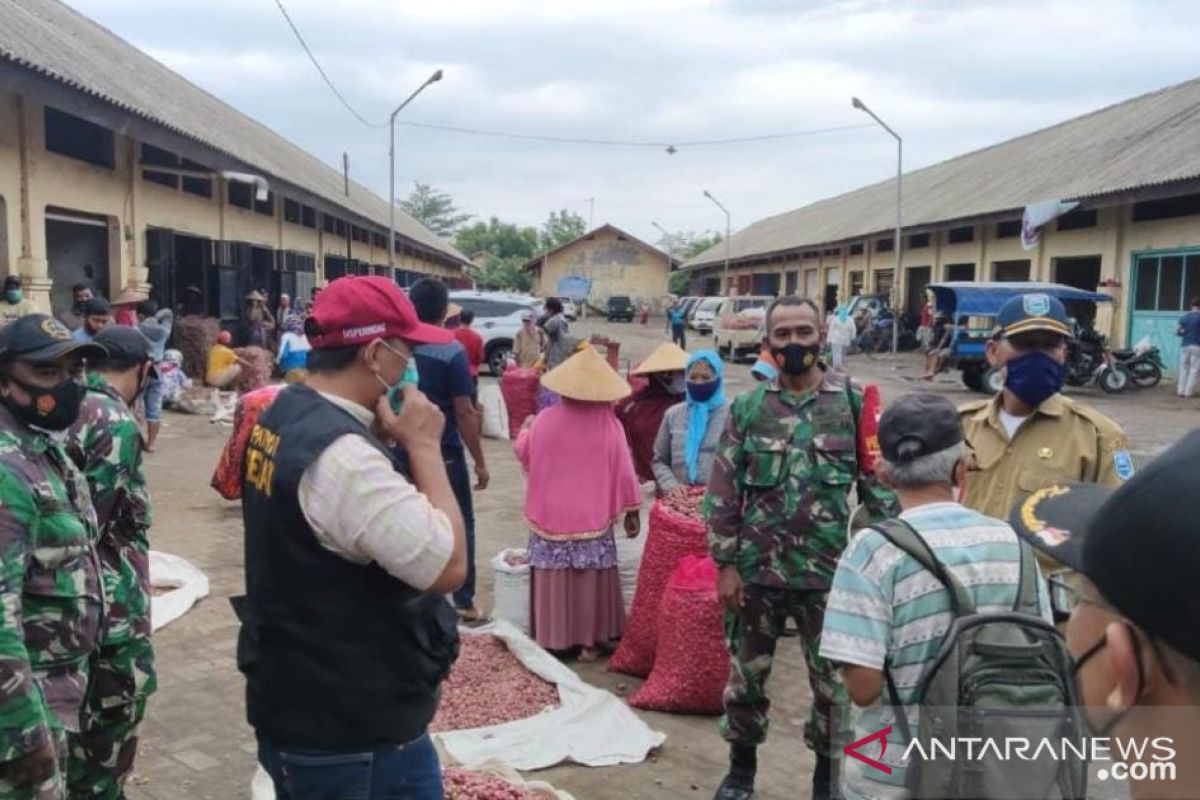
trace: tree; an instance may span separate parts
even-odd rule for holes
[[[532,289],[532,275],[523,268],[528,259],[520,258],[500,258],[489,256],[487,262],[476,278],[476,285],[483,290],[512,291],[526,293]]]
[[[454,240],[456,248],[470,258],[480,253],[486,253],[496,258],[522,258],[526,261],[536,255],[539,242],[537,230],[531,227],[520,227],[515,224],[501,221],[493,215],[487,222],[479,221],[458,230]]]
[[[400,208],[437,235],[447,237],[453,235],[456,230],[471,218],[470,214],[461,214],[449,195],[427,184],[415,182],[414,189],[407,198],[398,202]]]
[[[539,244],[541,251],[550,251],[569,243],[581,237],[587,232],[585,219],[576,213],[563,209],[557,212],[551,212],[541,231]]]
[[[524,270],[524,265],[536,254],[538,246],[538,231],[531,227],[521,227],[511,223],[503,222],[493,216],[486,222],[478,221],[471,225],[459,229],[454,239],[456,248],[471,258],[485,253],[484,264],[476,279],[479,288],[487,290],[504,290],[528,292],[532,285],[531,275]]]
[[[693,231],[681,231],[662,236],[656,244],[659,248],[669,252],[681,262],[685,262],[722,242],[723,238],[720,233],[709,230],[698,234]],[[669,289],[672,294],[681,295],[686,293],[690,275],[676,271],[669,276]]]

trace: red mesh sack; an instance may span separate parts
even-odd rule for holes
[[[243,395],[238,401],[235,408],[233,430],[224,447],[211,481],[213,488],[227,500],[236,500],[242,497],[242,477],[245,454],[251,432],[261,415],[273,402],[276,396],[283,387],[279,385],[269,385]]]
[[[653,668],[648,679],[629,700],[630,705],[640,709],[682,713],[718,714],[723,710],[723,694],[729,672],[730,661],[724,640],[722,611],[717,594],[718,569],[711,557],[685,556],[679,562],[668,583],[660,604],[657,646]]]
[[[650,511],[648,536],[627,625],[619,646],[608,664],[609,670],[639,677],[648,676],[654,663],[660,600],[670,577],[681,557],[690,555],[703,556],[708,554],[705,523],[699,513],[699,503],[703,495],[703,489],[692,493],[686,501],[676,501],[664,498],[657,501]]]
[[[503,372],[500,382],[501,392],[507,408],[508,414],[509,429],[515,439],[526,419],[536,413],[540,373],[532,368],[510,367]]]

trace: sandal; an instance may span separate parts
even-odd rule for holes
[[[474,607],[468,608],[456,608],[456,612],[461,622],[465,624],[472,625],[483,624],[490,621],[486,614]]]
[[[601,655],[599,649],[595,647],[582,647],[576,661],[583,663],[592,663],[598,661]]]

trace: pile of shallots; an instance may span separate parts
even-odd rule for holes
[[[443,770],[443,784],[445,800],[539,800],[541,796],[499,777],[449,766]]]
[[[465,634],[462,638],[461,652],[442,688],[441,702],[429,729],[434,733],[486,727],[529,717],[560,704],[556,686],[531,673],[509,650],[499,637],[483,634]]]

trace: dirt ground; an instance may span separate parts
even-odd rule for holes
[[[187,557],[210,577],[212,594],[187,615],[156,635],[160,688],[151,701],[138,760],[127,795],[133,800],[227,800],[247,797],[256,759],[253,733],[245,723],[242,680],[233,660],[238,627],[227,598],[243,591],[241,506],[222,500],[209,486],[209,478],[229,429],[196,417],[169,413],[156,454],[147,457],[147,469],[154,506],[153,548]],[[603,768],[559,767],[536,774],[579,798],[709,798],[725,769],[728,749],[716,733],[715,718],[637,712],[653,728],[667,734],[666,743],[654,760],[638,765]],[[797,639],[782,640],[771,685],[773,728],[760,756],[759,797],[781,799],[807,795],[813,757],[803,746],[802,733],[809,695]],[[520,512],[525,483],[507,442],[484,440],[493,485],[476,496],[480,606],[491,607],[492,579],[488,561],[500,549],[522,545],[527,538]],[[1199,422],[1196,402],[1176,399],[1170,387],[1109,398],[1092,389],[1076,393],[1124,424],[1140,463]],[[853,358],[849,370],[859,378],[879,383],[885,400],[921,386],[911,378],[921,370],[917,356]],[[576,332],[603,331],[622,343],[621,356],[637,361],[666,338],[659,322],[648,326],[583,322],[576,326]],[[638,680],[605,672],[603,664],[574,666],[586,681],[624,696],[633,693]],[[745,364],[727,369],[727,394],[733,396],[752,385]],[[932,387],[962,402],[973,397],[951,376],[942,376]]]

